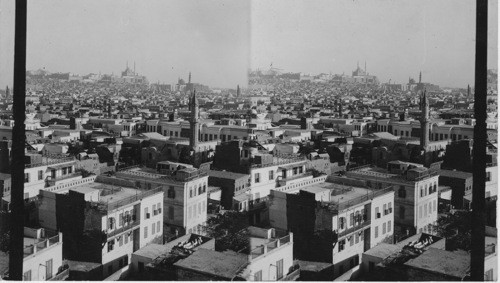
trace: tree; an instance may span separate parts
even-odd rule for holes
[[[208,236],[215,239],[215,248],[217,251],[232,250],[238,252],[249,248],[249,235],[247,229],[249,226],[249,215],[245,212],[227,211],[209,219],[205,227],[205,230]]]
[[[433,228],[438,236],[443,237],[447,239],[447,249],[453,250],[456,249],[470,250],[471,246],[471,227],[472,213],[469,211],[452,211],[443,216],[438,219],[437,224]]]

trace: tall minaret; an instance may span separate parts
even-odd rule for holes
[[[188,81],[189,85],[191,82],[191,72],[189,72],[189,76]]]
[[[420,70],[419,77],[419,84],[422,83],[422,73]]]
[[[199,139],[199,109],[198,102],[196,96],[196,90],[194,90],[190,100],[190,107],[189,107],[191,111],[190,124],[190,147],[196,151]]]
[[[237,85],[236,96],[239,97],[240,97],[240,89],[239,85]]]
[[[425,151],[426,151],[429,144],[430,125],[429,118],[429,103],[426,94],[426,90],[423,90],[423,92],[421,95],[420,105],[421,111],[421,120],[420,118],[421,129],[420,144]]]

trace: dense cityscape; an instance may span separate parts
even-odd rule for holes
[[[173,84],[151,83],[127,64],[121,75],[54,73],[41,69],[27,72],[25,177],[24,280],[272,280],[331,281],[366,280],[453,281],[467,278],[470,262],[470,211],[472,199],[472,154],[474,114],[473,88],[442,88],[425,80],[421,73],[412,75],[406,84],[383,83],[357,64],[351,75],[290,73],[271,66],[268,70],[248,71],[248,88],[216,89],[195,82],[197,73],[190,73]],[[488,70],[488,152],[486,185],[487,221],[485,254],[486,280],[497,280],[496,225],[497,173],[497,71]],[[1,234],[0,273],[8,275],[9,212],[11,179],[9,170],[12,133],[12,92],[7,86],[2,93],[0,136]]]
[[[0,1],[0,228],[0,281],[443,281],[497,281],[498,107],[498,1],[271,0],[170,0]]]

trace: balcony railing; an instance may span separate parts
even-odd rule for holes
[[[25,168],[31,168],[35,167],[44,166],[62,163],[74,161],[75,160],[74,157],[66,157],[56,158],[50,157],[50,160],[40,162],[40,163],[29,164],[25,164]],[[44,158],[46,157],[42,157],[42,159]]]
[[[107,237],[110,238],[111,238],[126,231],[131,230],[139,226],[141,221],[137,220],[125,225],[124,225],[120,228],[112,230],[111,232],[107,233]],[[124,224],[126,223],[125,221]]]
[[[338,238],[340,238],[354,232],[363,228],[370,225],[371,221],[369,220],[367,220],[360,223],[359,224],[352,227],[343,231],[338,234]]]
[[[332,208],[338,212],[372,199],[378,196],[383,195],[389,192],[392,192],[393,188],[391,186],[384,189],[377,190],[373,190],[365,195],[346,201],[342,202],[336,202],[322,203]]]
[[[48,280],[49,281],[65,281],[69,276],[69,268],[66,269],[59,273],[55,276]]]
[[[287,244],[291,242],[291,238],[290,235],[286,235],[286,236],[276,239],[264,245],[257,247],[250,251],[250,259],[252,260],[268,252],[278,248]]]
[[[148,190],[134,196],[131,196],[127,198],[118,201],[112,202],[93,202],[93,204],[97,204],[98,207],[107,211],[111,211],[113,210],[130,204],[155,194],[162,192],[162,187],[159,187],[154,189]]]
[[[278,160],[276,160],[270,163],[266,164],[253,164],[252,163],[251,168],[263,168],[271,166],[280,165],[286,165],[291,163],[295,163],[307,160],[304,158],[278,158]]]
[[[59,234],[52,237],[43,239],[43,240],[39,242],[29,246],[23,249],[24,258],[55,245],[61,241],[60,234]]]

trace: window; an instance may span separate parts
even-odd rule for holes
[[[345,249],[345,239],[340,241],[339,242],[339,246],[338,244],[339,248],[339,252],[340,252]]]
[[[67,168],[65,167],[63,168],[62,169],[62,175],[66,175],[67,173]]]
[[[379,237],[378,236],[378,226],[376,226],[375,229],[375,238]]]
[[[127,244],[129,240],[129,236],[128,233],[126,233],[123,235],[124,239],[124,243]]]
[[[38,180],[42,180],[43,178],[43,172],[44,171],[40,170],[38,172]]]
[[[392,213],[392,204],[390,201],[388,204],[388,213]]]
[[[405,217],[405,208],[404,206],[400,206],[399,213],[399,217],[400,219],[404,219]]]
[[[424,204],[424,216],[427,217],[427,204],[428,203]]]
[[[303,167],[299,167],[299,174],[303,173]]]
[[[383,211],[384,215],[387,215],[388,213],[387,209],[387,205],[385,203],[383,206]]]
[[[157,223],[157,231],[158,233],[161,232],[161,224],[159,220]]]
[[[124,224],[124,222],[123,213],[120,213],[119,216],[119,226],[123,226]]]
[[[53,260],[51,259],[49,260],[47,260],[45,265],[46,269],[46,275],[45,279],[47,280],[52,278],[53,274],[52,272],[53,270]]]
[[[147,207],[144,209],[145,219],[149,219],[150,217],[149,213],[148,212],[148,208]]]
[[[29,173],[24,173],[24,183],[29,183],[30,179],[29,178]]]
[[[486,172],[486,182],[492,181],[491,180],[491,172]],[[28,181],[29,183],[29,180]]]
[[[270,171],[269,172],[269,180],[273,180],[274,178],[274,171],[272,170]]]
[[[280,279],[283,278],[283,259],[282,259],[276,262],[276,277],[278,281]]]
[[[359,243],[359,234],[357,233],[355,233],[355,242],[356,244]]]
[[[206,184],[203,185],[202,193],[205,193],[206,191]]]
[[[350,217],[350,226],[353,226],[354,224],[354,213],[351,213],[349,217]]]
[[[297,175],[298,173],[298,169],[299,168],[295,167],[293,169],[293,175]]]
[[[115,219],[112,217],[111,216],[108,220],[108,225],[109,229],[114,229],[115,227]]]
[[[168,191],[167,192],[167,197],[173,199],[175,198],[175,190],[174,186],[170,186]]]
[[[420,197],[423,197],[424,195],[424,190],[421,186],[420,191]]]
[[[151,190],[151,186],[152,188],[151,183],[147,183],[147,189],[150,190]]]
[[[262,281],[262,270],[260,270],[254,274],[254,281]]]
[[[148,236],[148,227],[144,227],[144,238],[147,238]]]
[[[377,219],[381,217],[379,211],[379,207],[376,207],[375,210],[375,218]]]
[[[174,208],[175,207],[171,206],[169,208],[169,214],[168,212],[169,218],[170,219],[174,219]]]
[[[31,281],[31,270],[27,270],[29,271],[24,272],[23,277],[23,281]]]
[[[114,240],[112,240],[107,243],[108,248],[108,252],[112,251],[114,248]]]
[[[202,193],[202,188],[201,183],[198,188],[198,195],[201,195]]]
[[[487,281],[493,281],[494,277],[493,279],[493,269],[489,269],[486,273],[485,271],[484,280]]]
[[[189,196],[190,198],[193,197],[193,192],[192,187],[190,187],[189,192]]]
[[[155,230],[155,225],[156,227],[155,223],[152,223],[152,233],[151,231],[152,235],[156,233]]]
[[[120,248],[123,244],[123,238],[126,236],[124,235],[123,235],[119,237],[119,246]]]
[[[255,173],[254,177],[255,179],[255,183],[259,183],[260,181],[260,173]]]
[[[349,237],[350,245],[351,246],[355,245],[354,244],[354,235],[351,235],[350,239]]]
[[[390,221],[388,221],[387,226],[387,232],[391,232],[391,228],[392,222]]]
[[[400,188],[398,192],[398,197],[403,198],[407,197],[406,196],[406,191],[404,186],[400,186]]]
[[[383,236],[386,232],[386,223],[383,223],[382,230],[382,234]]]

